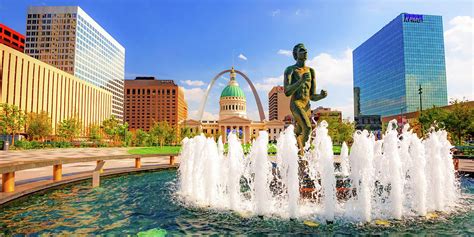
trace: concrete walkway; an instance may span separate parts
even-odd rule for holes
[[[20,151],[16,150],[8,151],[0,151],[0,164],[3,164],[13,162],[33,161],[50,159],[55,158],[72,158],[89,157],[102,156],[125,155],[130,155],[126,152],[131,148],[60,148],[56,149],[48,149],[28,150]],[[26,183],[52,179],[53,167],[44,167],[19,171],[15,173],[15,185],[21,185]],[[84,163],[65,164],[62,168],[63,176],[70,176],[84,172],[91,172],[96,166],[96,162],[82,162]],[[134,159],[127,159],[125,160],[114,160],[106,161],[104,168],[103,170],[119,168],[129,168],[134,167]],[[142,159],[142,166],[164,164],[169,164],[169,157],[154,157],[152,158]]]

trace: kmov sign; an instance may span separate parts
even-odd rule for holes
[[[419,23],[423,22],[423,15],[413,14],[404,14],[404,22],[410,22]]]

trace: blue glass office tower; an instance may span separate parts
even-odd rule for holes
[[[402,13],[353,51],[354,102],[355,116],[362,115],[377,115],[386,116],[416,111],[420,109],[420,101],[418,91],[420,84],[423,89],[422,98],[423,108],[447,105],[447,94],[445,60],[442,16],[408,14]]]

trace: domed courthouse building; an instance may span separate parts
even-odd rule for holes
[[[183,122],[182,126],[191,128],[191,132],[195,132],[202,133],[208,136],[218,137],[222,135],[223,142],[226,142],[227,137],[230,132],[235,131],[241,139],[243,143],[249,143],[253,139],[257,137],[260,131],[267,131],[269,135],[269,141],[275,141],[278,137],[279,133],[284,129],[285,123],[277,120],[269,121],[265,120],[258,95],[250,80],[243,73],[232,68],[231,70],[226,70],[217,75],[211,83],[211,85],[205,95],[207,101],[207,95],[215,80],[225,73],[230,72],[230,79],[228,84],[221,92],[219,103],[220,108],[219,113],[219,120],[195,120],[191,119]],[[253,90],[254,95],[259,109],[261,121],[252,121],[247,116],[247,112],[246,95],[239,85],[236,79],[236,72],[243,76],[247,81]]]

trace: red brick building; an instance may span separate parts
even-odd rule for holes
[[[0,23],[0,43],[1,43],[17,50],[21,52],[24,52],[25,40],[25,36],[14,30]]]
[[[125,98],[125,103],[124,110],[125,120],[129,125],[129,129],[132,130],[142,129],[148,132],[155,122],[167,121],[171,126],[177,126],[179,122],[186,120],[188,112],[183,90],[172,80],[158,80],[153,77],[138,77],[134,80],[125,80],[124,88]]]

